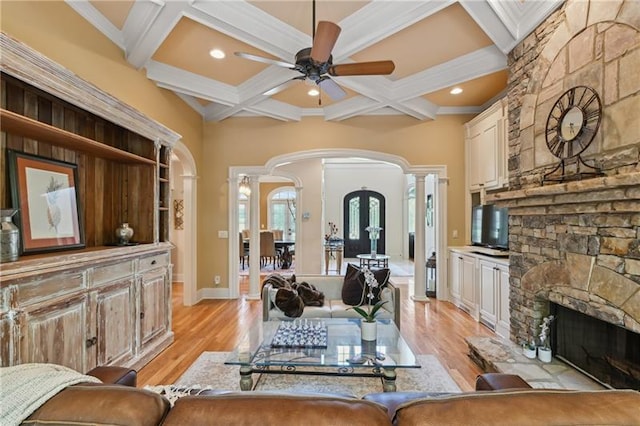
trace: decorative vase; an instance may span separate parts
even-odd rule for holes
[[[375,341],[377,338],[377,321],[370,322],[363,320],[361,322],[361,339],[364,341]]]
[[[523,346],[523,352],[524,356],[530,359],[535,359],[537,354],[537,348],[531,348],[528,346]]]
[[[19,229],[12,221],[12,217],[18,211],[14,209],[4,209],[0,211],[0,263],[16,261],[19,255]]]
[[[542,347],[538,347],[538,359],[543,362],[547,363],[551,362],[552,358],[552,353],[551,349]]]
[[[118,245],[127,245],[134,233],[134,230],[130,227],[128,223],[121,223],[120,227],[116,228],[115,234],[118,239]]]
[[[376,258],[377,252],[377,239],[371,239],[370,242],[371,254],[371,258]]]

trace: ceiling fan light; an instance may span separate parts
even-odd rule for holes
[[[463,92],[463,89],[459,87],[455,87],[451,89],[450,94],[455,95],[457,95]]]
[[[311,89],[308,91],[308,95],[311,96],[317,96],[319,95],[319,91],[316,89]]]
[[[221,59],[225,58],[226,54],[221,50],[216,48],[211,50],[210,49],[209,55],[210,53],[210,56],[216,59]]]

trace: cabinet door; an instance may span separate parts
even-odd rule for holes
[[[479,260],[479,295],[480,317],[481,321],[494,329],[496,322],[496,279],[497,269],[495,263],[483,260]]]
[[[87,347],[91,347],[91,341],[88,337],[87,330],[87,315],[89,307],[89,299],[87,293],[58,303],[53,303],[24,313],[24,317],[21,321],[21,346],[20,363],[51,363],[63,365],[84,373],[87,369]]]
[[[498,281],[497,288],[499,288],[496,333],[503,337],[508,338],[510,337],[510,296],[509,270],[508,266],[498,265],[497,268],[497,275]]]
[[[95,293],[96,302],[97,342],[97,365],[116,365],[121,364],[134,357],[135,345],[135,280],[131,278],[111,284]]]
[[[485,188],[492,188],[497,186],[498,182],[498,166],[497,162],[498,156],[498,122],[494,121],[490,121],[483,129],[481,139],[480,147],[481,151],[477,159],[480,170],[480,176],[482,184]]]
[[[475,283],[475,258],[471,256],[463,255],[461,260],[462,264],[461,273],[461,296],[463,303],[473,316],[477,319],[477,315]]]
[[[168,329],[168,318],[169,312],[168,308],[167,279],[167,269],[158,269],[145,273],[142,277],[140,288],[140,341],[142,348],[152,341],[156,337],[163,334]]]
[[[484,186],[484,181],[482,169],[483,165],[481,164],[483,155],[482,142],[482,133],[478,133],[471,137],[467,142],[467,168],[469,187],[472,190],[479,189]]]
[[[460,255],[454,252],[450,252],[449,257],[449,285],[451,296],[452,302],[456,304],[459,302],[460,296],[461,264],[462,259]]]

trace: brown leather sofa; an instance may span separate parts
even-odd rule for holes
[[[114,367],[104,367],[89,373],[103,380],[104,384],[80,384],[69,387],[57,394],[25,420],[24,425],[142,425],[293,425],[300,424],[323,425],[465,425],[539,425],[562,424],[601,425],[640,425],[640,392],[625,390],[585,391],[535,390],[517,376],[498,374],[485,374],[478,377],[475,392],[456,394],[430,394],[413,392],[375,393],[360,399],[336,395],[312,395],[254,392],[210,392],[206,395],[192,395],[178,399],[172,409],[166,399],[154,393],[135,387],[135,371]]]

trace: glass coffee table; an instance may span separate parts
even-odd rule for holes
[[[413,352],[402,337],[394,322],[390,320],[378,320],[377,340],[372,342],[361,340],[360,319],[324,319],[302,319],[264,322],[260,321],[253,325],[224,364],[239,366],[240,386],[241,390],[251,390],[253,386],[252,374],[300,374],[330,376],[351,376],[381,378],[384,392],[392,392],[396,390],[396,368],[421,368]]]

